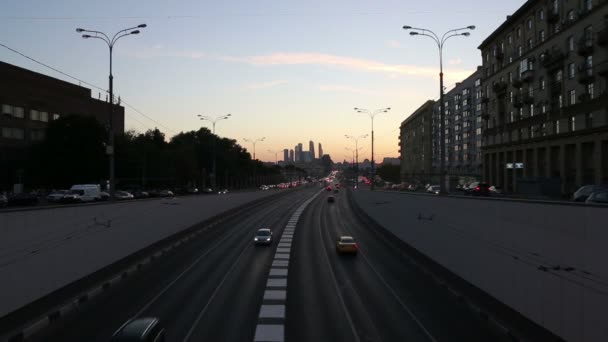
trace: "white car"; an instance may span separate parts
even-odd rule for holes
[[[432,185],[427,188],[427,193],[438,194],[440,193],[440,186],[438,185]]]
[[[260,228],[256,233],[254,237],[254,244],[258,245],[259,244],[263,244],[268,245],[272,244],[273,234],[272,236],[272,231],[268,228]]]
[[[100,186],[95,184],[82,184],[80,185],[75,185],[71,187],[70,191],[71,193],[79,195],[82,202],[86,202],[97,201],[101,200],[100,190]]]

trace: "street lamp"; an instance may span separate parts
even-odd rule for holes
[[[358,162],[358,152],[364,148],[362,147],[357,147],[354,149],[345,146],[345,150],[349,151],[352,153],[352,157],[351,161],[354,174],[355,174],[354,181],[354,187],[357,188],[358,186],[358,171],[359,167]],[[356,159],[356,163],[355,165],[355,161]],[[356,158],[355,156],[356,153]],[[356,169],[355,167],[356,164]]]
[[[213,157],[212,166],[212,173],[211,178],[212,188],[216,190],[216,138],[215,133],[216,123],[219,121],[228,119],[232,115],[229,114],[213,117],[201,115],[200,114],[196,116],[198,116],[200,120],[206,121],[210,121],[212,124],[212,131],[213,135],[212,142],[212,159]]]
[[[439,51],[439,55],[440,71],[439,75],[440,79],[440,115],[439,124],[441,128],[440,133],[440,194],[447,194],[445,162],[445,118],[444,101],[443,72],[443,48],[445,43],[449,38],[457,36],[463,36],[467,37],[470,36],[470,32],[461,32],[465,30],[475,30],[474,24],[466,27],[447,31],[440,37],[432,31],[420,28],[414,28],[410,26],[403,26],[403,30],[413,30],[408,33],[413,36],[425,36],[431,38],[437,44]]]
[[[372,111],[365,109],[355,107],[354,109],[357,113],[361,113],[368,114],[371,120],[371,149],[372,147],[371,156],[371,174],[372,178],[370,190],[374,191],[375,173],[374,149],[374,120],[375,116],[382,113],[386,113],[392,109],[390,107],[376,110]]]
[[[282,152],[278,150],[272,150],[268,149],[267,151],[270,153],[273,153],[275,156],[275,164],[278,165],[278,153]]]
[[[118,31],[111,39],[104,33],[100,31],[90,30],[79,28],[75,29],[77,33],[84,33],[81,37],[85,39],[94,38],[99,39],[105,42],[109,48],[109,100],[108,139],[108,146],[105,148],[109,157],[109,188],[110,200],[114,202],[115,196],[115,176],[114,143],[113,120],[113,104],[114,100],[113,95],[113,85],[112,62],[113,47],[119,39],[126,36],[139,34],[140,32],[139,28],[144,28],[148,26],[145,24],[140,24],[140,25]]]
[[[252,143],[253,147],[253,160],[256,160],[256,143],[259,142],[264,141],[265,139],[265,137],[261,137],[263,138],[254,139],[250,139],[246,138],[242,139],[246,142]]]

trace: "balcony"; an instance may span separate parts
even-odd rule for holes
[[[578,82],[582,84],[588,84],[593,83],[594,79],[595,81],[595,76],[593,72],[593,67],[585,65],[581,65],[583,66],[579,66],[578,75]]]
[[[502,94],[506,93],[507,87],[507,83],[503,81],[499,81],[493,85],[493,91],[497,94]]]
[[[604,28],[597,33],[597,41],[598,45],[603,46],[607,46],[608,44],[608,28]]]
[[[525,70],[521,75],[521,80],[524,82],[529,83],[533,81],[534,79],[534,70]]]
[[[552,70],[561,68],[566,57],[563,51],[557,50],[551,52],[547,51],[541,55],[541,64],[547,69]]]
[[[587,56],[592,54],[594,49],[593,41],[593,37],[591,36],[585,36],[578,41],[577,48],[577,52],[579,56]]]

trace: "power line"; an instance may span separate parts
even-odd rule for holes
[[[1,46],[31,61],[47,68],[64,76],[77,81],[90,87],[101,91],[108,94],[108,91],[98,86],[85,81],[64,72],[58,69],[25,54],[10,47],[0,42],[0,46]],[[177,132],[156,120],[145,114],[128,103],[121,99],[121,103],[122,103],[140,115],[171,132],[174,134],[177,134]],[[143,125],[143,123],[132,117],[130,118],[139,122]]]

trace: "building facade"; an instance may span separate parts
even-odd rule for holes
[[[108,102],[92,98],[90,89],[44,75],[6,63],[0,62],[0,88],[0,148],[24,147],[44,139],[47,126],[52,121],[66,115],[79,115],[95,117],[103,126],[108,126],[109,112],[109,106]],[[116,134],[122,134],[124,130],[124,108],[115,104],[113,111],[113,129]]]
[[[290,162],[289,161],[289,151],[288,149],[284,149],[283,152],[283,161],[286,163]]]
[[[294,151],[295,150],[291,149],[289,151],[289,162],[294,163],[295,161]]]
[[[443,127],[445,127],[445,165],[448,176],[465,176],[480,177],[482,160],[481,155],[482,133],[482,112],[481,101],[482,97],[481,74],[481,67],[462,82],[456,83],[455,87],[444,95],[445,121]],[[441,149],[440,144],[441,140],[440,109],[440,103],[436,101],[433,108],[432,133],[432,166],[435,173],[440,174]]]
[[[401,177],[403,182],[426,182],[432,175],[432,124],[434,101],[430,100],[425,103],[400,124],[400,130]]]
[[[487,181],[515,192],[528,191],[531,187],[555,194],[567,195],[583,184],[608,183],[608,93],[606,89],[608,73],[608,0],[584,0],[578,1],[553,0],[549,1],[527,1],[480,45],[483,62],[483,114],[484,122],[483,143],[483,174]]]
[[[309,147],[310,157],[313,159],[315,159],[315,148],[314,143],[311,139],[311,141],[309,141]]]
[[[320,160],[323,156],[324,155],[322,145],[321,143],[318,143],[318,157]]]

